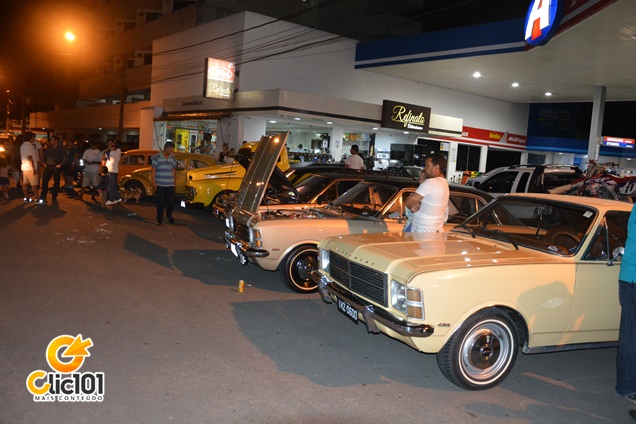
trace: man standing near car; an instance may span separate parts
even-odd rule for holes
[[[61,137],[53,135],[50,140],[48,147],[44,150],[43,161],[45,166],[42,179],[42,194],[39,203],[46,203],[46,197],[48,193],[48,185],[52,176],[54,180],[52,194],[52,201],[56,203],[60,185],[60,175],[66,162],[66,152],[64,148],[60,143]]]
[[[152,184],[155,189],[156,197],[157,225],[161,226],[163,222],[164,209],[169,222],[174,225],[173,213],[175,192],[176,170],[177,162],[173,154],[175,146],[172,142],[165,143],[163,151],[157,154],[152,157]]]
[[[616,369],[617,376],[616,393],[636,403],[636,214],[633,208],[628,221],[626,242],[621,262],[619,277],[619,301],[621,308]]]
[[[359,149],[358,145],[353,144],[350,149],[350,156],[346,158],[344,166],[351,169],[356,170],[365,170],[364,160],[358,155]]]
[[[448,218],[449,187],[445,175],[447,162],[444,156],[440,154],[434,154],[426,158],[424,170],[425,178],[414,193],[409,196],[405,201],[405,206],[409,208],[413,213],[411,232],[443,232],[443,226]]]
[[[34,134],[29,131],[24,134],[23,142],[20,147],[21,165],[21,169],[23,177],[22,187],[24,198],[24,203],[28,203],[39,198],[39,173],[38,175],[39,158],[38,154],[33,144]],[[34,198],[28,197],[28,185],[31,185],[34,197]]]

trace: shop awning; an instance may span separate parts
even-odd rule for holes
[[[181,121],[204,120],[216,120],[229,117],[232,115],[232,112],[227,111],[219,112],[214,112],[210,111],[208,112],[190,112],[166,113],[161,116],[153,119],[156,121]]]

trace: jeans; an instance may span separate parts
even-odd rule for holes
[[[172,217],[174,206],[175,190],[175,186],[164,187],[166,186],[157,186],[156,193],[156,200],[157,222],[161,223],[163,218],[164,210],[168,219],[170,220],[174,219]]]
[[[41,198],[45,200],[48,193],[48,184],[52,176],[54,181],[52,191],[52,198],[55,199],[57,197],[60,185],[61,168],[59,168],[55,165],[47,165],[43,171],[42,182],[42,187]]]
[[[617,360],[617,377],[616,392],[620,395],[624,396],[636,394],[636,283],[630,283],[623,281],[619,281],[619,301],[622,308],[621,312],[619,336]]]
[[[109,178],[107,194],[107,200],[112,201],[117,200],[121,198],[118,187],[117,181],[118,177],[118,173],[114,173],[108,172],[108,178]]]

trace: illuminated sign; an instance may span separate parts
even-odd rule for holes
[[[233,100],[234,84],[235,68],[234,63],[211,58],[207,58],[205,62],[204,89],[204,97],[214,99]]]
[[[386,128],[390,128],[407,131],[429,132],[431,108],[384,100],[382,109],[381,126]]]
[[[536,46],[546,44],[556,32],[560,22],[562,9],[560,0],[532,0],[525,19],[525,40],[528,44]]]
[[[623,138],[607,136],[602,136],[602,145],[607,146],[613,147],[628,148],[632,148],[633,150],[635,143],[636,145],[636,140],[632,139]]]

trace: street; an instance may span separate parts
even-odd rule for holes
[[[490,391],[466,392],[449,383],[439,371],[435,356],[422,354],[388,337],[368,334],[363,324],[356,325],[315,294],[299,295],[284,287],[278,272],[265,272],[253,265],[241,266],[223,244],[223,224],[206,211],[175,209],[176,225],[155,226],[154,202],[148,199],[103,209],[60,193],[59,203],[46,205],[24,204],[21,199],[0,202],[0,376],[0,423],[379,423],[400,422],[423,423],[634,423],[628,412],[636,407],[614,394],[616,349],[604,349],[520,356],[508,380]],[[80,335],[93,342],[79,372],[103,373],[105,384],[102,402],[36,402],[24,383],[34,370],[53,371],[47,363],[47,345],[59,335]],[[245,280],[245,292],[238,292],[238,281]]]

